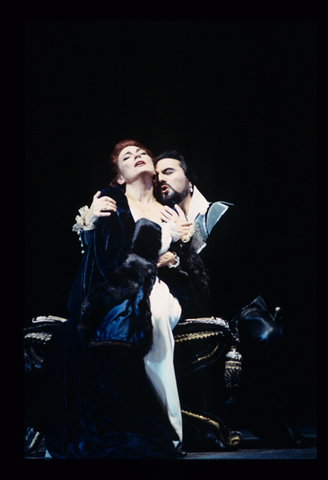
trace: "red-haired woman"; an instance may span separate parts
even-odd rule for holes
[[[173,362],[174,339],[172,330],[180,319],[186,294],[181,285],[169,287],[157,277],[157,268],[168,266],[178,276],[179,258],[169,250],[170,244],[189,235],[191,225],[179,209],[176,213],[155,201],[153,189],[155,174],[153,154],[137,141],[126,140],[116,145],[110,157],[110,164],[112,177],[110,186],[97,193],[90,208],[82,208],[73,229],[83,236],[87,233],[88,240],[80,267],[74,282],[70,298],[70,318],[54,334],[44,361],[40,382],[42,386],[37,409],[32,407],[29,424],[44,434],[48,453],[54,458],[160,458],[177,457],[182,439],[182,420]],[[150,274],[154,263],[156,274]]]

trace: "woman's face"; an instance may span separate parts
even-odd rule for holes
[[[143,150],[138,147],[134,146],[128,146],[123,149],[120,153],[118,157],[117,165],[119,173],[117,180],[117,182],[121,184],[126,183],[131,183],[135,180],[142,174],[148,174],[152,177],[155,172],[153,161],[149,155]]]

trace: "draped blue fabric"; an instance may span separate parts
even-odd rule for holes
[[[71,311],[71,319],[79,321],[80,309],[83,300],[92,290],[96,286],[106,280],[110,272],[121,265],[125,259],[131,245],[131,241],[134,230],[135,223],[129,209],[125,194],[119,188],[111,187],[107,187],[101,192],[101,196],[110,196],[116,201],[117,209],[117,215],[112,214],[110,217],[99,217],[96,226],[94,230],[74,281],[68,307]]]
[[[159,404],[144,370],[143,358],[134,350],[118,346],[109,347],[98,347],[86,349],[79,340],[76,330],[69,320],[57,329],[51,341],[51,346],[45,359],[42,372],[43,378],[43,395],[38,406],[44,408],[45,420],[42,430],[45,434],[47,448],[53,458],[165,458],[174,456],[172,440],[177,438],[164,412]]]
[[[97,327],[91,337],[90,344],[94,345],[98,345],[102,342],[109,342],[114,343],[122,342],[127,343],[133,347],[137,347],[145,341],[145,335],[142,329],[143,319],[141,318],[142,312],[140,312],[139,303],[145,295],[141,286],[134,297],[135,298],[127,298],[116,306],[110,309],[108,313],[104,316],[103,320]]]
[[[128,207],[125,195],[118,188],[108,187],[101,193],[115,199],[117,203],[117,215],[99,218],[74,282],[69,302],[70,318],[57,329],[49,343],[34,400],[31,406],[28,423],[45,434],[46,447],[53,458],[174,458],[175,452],[172,441],[178,438],[159,402],[145,372],[143,358],[137,349],[127,347],[127,343],[133,345],[136,340],[131,332],[136,332],[138,328],[133,328],[133,322],[138,322],[138,305],[143,293],[141,288],[133,299],[127,299],[109,311],[101,323],[93,333],[92,342],[97,346],[88,346],[81,342],[77,327],[80,319],[81,303],[94,287],[103,282],[112,270],[120,266],[126,257],[130,247],[135,224]],[[115,339],[119,344],[109,346],[100,342]]]

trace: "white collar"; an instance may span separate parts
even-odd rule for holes
[[[190,207],[189,205],[188,220],[190,221],[194,221],[196,217],[199,213],[204,214],[205,214],[209,206],[209,202],[206,199],[200,192],[196,186],[194,186],[193,189],[193,194],[191,200]]]

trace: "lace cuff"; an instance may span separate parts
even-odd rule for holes
[[[189,242],[192,237],[193,236],[195,232],[194,225],[191,225],[190,229],[188,233],[188,234],[181,238],[181,240],[184,244],[185,243]]]
[[[180,239],[180,235],[176,230],[175,222],[171,221],[165,224],[172,238],[172,241],[175,242],[179,240]],[[186,243],[190,240],[194,233],[194,229],[192,224],[188,233],[188,234],[181,238],[182,243]]]
[[[174,264],[170,263],[168,264],[168,268],[177,268],[180,264],[180,257],[175,253],[177,252],[172,252],[174,256],[174,257],[176,263]]]
[[[93,230],[95,227],[95,222],[90,223],[89,225],[85,225],[85,220],[86,216],[89,211],[89,207],[88,206],[84,206],[78,210],[80,215],[79,215],[75,217],[76,222],[73,226],[71,230],[78,233],[84,230],[88,231],[89,230]]]

